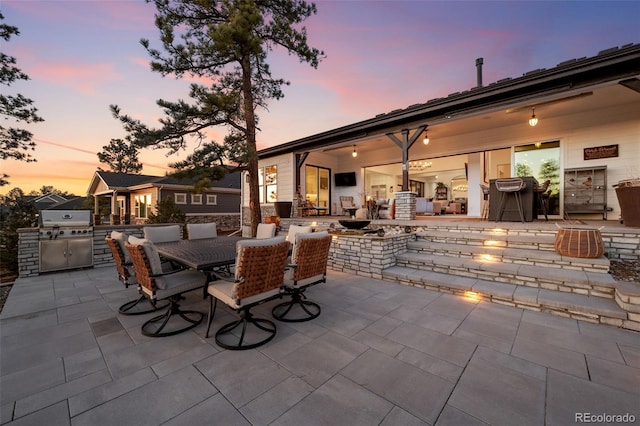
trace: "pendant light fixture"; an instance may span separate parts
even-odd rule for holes
[[[429,139],[427,131],[427,128],[425,128],[424,133],[423,143],[424,145],[428,145],[429,143]]]
[[[355,145],[353,145],[353,148],[352,157],[355,158],[357,157],[358,153],[357,153]]]
[[[537,124],[538,123],[538,119],[535,114],[535,107],[533,107],[532,110],[532,115],[528,122],[531,127],[535,127]]]

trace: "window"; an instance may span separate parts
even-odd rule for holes
[[[175,193],[174,195],[175,203],[178,204],[187,204],[187,194],[185,193]]]
[[[532,144],[523,145],[514,147],[515,176],[533,176],[541,184],[546,180],[550,180],[549,190],[548,213],[554,215],[560,215],[560,198],[561,194],[560,177],[560,141],[551,141],[547,142],[539,142]]]
[[[259,168],[258,172],[259,180],[259,187],[260,203],[265,203],[263,202],[272,203],[277,201],[277,165],[271,165],[263,168]]]
[[[202,204],[202,194],[191,194],[191,204]]]
[[[143,195],[135,195],[135,216],[139,218],[148,219],[149,208],[151,204],[151,194],[145,194]]]
[[[209,205],[217,205],[217,195],[213,194],[207,194],[206,197],[206,204]]]

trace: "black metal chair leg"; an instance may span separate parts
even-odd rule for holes
[[[217,299],[211,296],[210,297],[210,301],[209,305],[208,318],[207,328],[205,337],[208,338],[209,336],[210,327],[217,307]]]
[[[142,326],[141,331],[143,335],[151,337],[164,337],[173,335],[192,329],[201,323],[203,319],[203,315],[201,312],[188,310],[180,310],[176,298],[171,298],[170,305],[165,314],[157,316],[144,323]],[[162,332],[174,315],[175,314],[190,324],[188,325],[172,331]],[[150,327],[161,321],[162,322],[160,326],[154,329]],[[186,315],[192,315],[196,318],[191,318]]]
[[[146,314],[158,311],[164,309],[168,308],[169,304],[168,303],[160,305],[154,305],[149,298],[142,294],[138,299],[130,301],[120,306],[118,312],[123,315],[139,315]],[[137,309],[133,309],[144,303],[141,302],[147,302],[150,306],[149,308]]]
[[[216,332],[215,339],[217,344],[223,348],[231,350],[245,350],[252,349],[267,343],[275,337],[276,331],[275,323],[269,320],[260,318],[254,318],[249,311],[244,310],[240,312],[241,318],[238,320],[227,324],[223,326]],[[268,334],[266,337],[254,343],[245,344],[245,339],[248,328],[252,325]],[[234,330],[242,324],[242,330],[239,338],[237,338],[237,343],[231,343],[223,340],[223,336],[228,335],[232,335]]]
[[[277,305],[272,309],[272,316],[279,321],[288,322],[302,322],[311,320],[318,317],[321,312],[321,307],[316,303],[305,300],[305,296],[300,292],[292,293],[291,298],[288,302],[284,302]],[[291,318],[287,318],[287,314],[296,306],[298,307],[308,315],[308,316]]]

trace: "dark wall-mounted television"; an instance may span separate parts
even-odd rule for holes
[[[347,172],[345,173],[336,173],[334,176],[335,182],[335,186],[338,187],[356,186],[356,172]]]

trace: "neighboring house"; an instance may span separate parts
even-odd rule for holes
[[[240,173],[228,173],[221,181],[213,181],[210,188],[206,189],[203,193],[192,193],[193,182],[186,182],[170,176],[159,177],[155,176],[119,173],[103,171],[96,171],[92,179],[87,193],[95,197],[94,214],[99,215],[98,205],[100,197],[106,197],[110,199],[110,220],[112,224],[121,223],[145,223],[149,217],[149,213],[154,212],[158,201],[171,197],[186,215],[188,222],[217,221],[220,229],[239,229],[240,195]]]
[[[390,199],[399,191],[416,193],[417,197],[464,200],[468,217],[481,217],[483,194],[480,185],[487,185],[492,179],[525,174],[533,176],[540,182],[550,178],[552,192],[550,209],[558,217],[574,213],[586,218],[619,219],[620,211],[613,183],[640,175],[640,44],[633,44],[604,51],[593,57],[568,60],[550,69],[541,69],[486,85],[482,84],[480,67],[477,87],[380,115],[370,119],[258,151],[261,177],[261,202],[268,213],[276,201],[296,201],[300,197],[335,214],[340,214],[340,196],[351,196],[359,206],[369,199]],[[249,205],[248,190],[243,194],[243,211],[245,215]],[[590,185],[590,177],[599,179],[598,184]],[[422,143],[427,135],[429,144]]]
[[[67,202],[68,200],[67,198],[61,195],[53,193],[49,193],[44,195],[36,196],[24,196],[22,200],[29,202],[29,201],[33,203],[38,211],[47,209],[60,203]]]
[[[54,208],[62,203],[66,203],[70,201],[66,198],[58,194],[52,193],[36,196],[32,195],[28,195],[20,197],[20,200],[25,203],[32,203],[38,212],[42,210]],[[10,213],[11,209],[8,205],[2,204],[0,207],[0,218],[5,218]]]
[[[45,209],[49,210],[81,210],[86,209],[85,207],[86,197],[74,197],[65,201],[59,202],[50,206]]]

